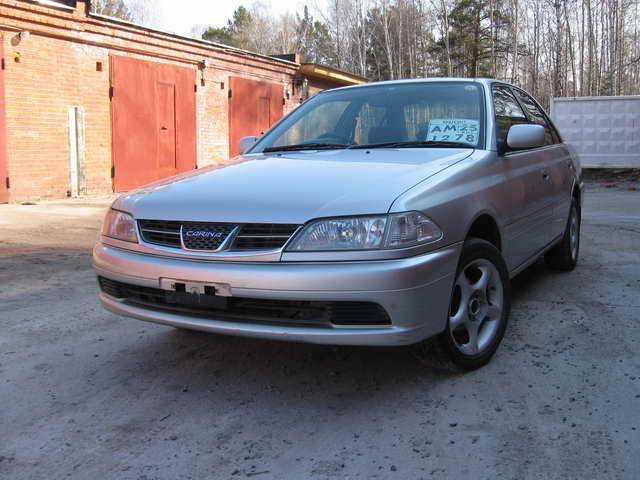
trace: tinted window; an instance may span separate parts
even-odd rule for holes
[[[350,145],[359,145],[392,142],[437,141],[457,142],[464,146],[478,147],[483,144],[482,133],[484,126],[481,85],[470,82],[412,82],[410,83],[377,85],[328,91],[315,96],[296,109],[258,142],[251,152],[258,153],[268,148],[309,143],[326,143]]]
[[[530,96],[519,90],[513,89],[516,95],[524,107],[531,122],[543,126],[545,129],[545,145],[551,145],[559,142],[554,130],[550,126],[544,114],[536,104],[534,100]]]
[[[529,123],[528,119],[512,93],[507,88],[501,87],[493,87],[493,96],[496,119],[496,139],[499,145],[506,145],[507,136],[509,129],[512,125]]]

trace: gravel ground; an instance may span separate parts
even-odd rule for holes
[[[15,479],[233,479],[237,478],[284,479],[360,478],[365,479],[639,479],[640,472],[640,192],[625,186],[592,186],[586,196],[581,263],[576,271],[563,275],[537,264],[515,279],[512,317],[503,345],[491,363],[480,371],[462,374],[450,369],[427,349],[330,348],[188,333],[114,316],[100,309],[89,254],[106,204],[104,199],[0,206],[0,478]]]

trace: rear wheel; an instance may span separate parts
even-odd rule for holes
[[[491,243],[477,239],[471,239],[465,242],[459,263],[451,299],[447,329],[440,336],[440,342],[453,362],[462,369],[471,370],[485,365],[491,358],[497,349],[504,335],[509,314],[511,293],[508,271],[500,253]]]
[[[545,255],[545,262],[551,267],[563,271],[571,271],[577,266],[580,243],[580,216],[577,201],[573,199],[565,231],[562,240]]]

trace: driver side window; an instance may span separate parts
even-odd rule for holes
[[[545,129],[545,145],[552,145],[560,142],[560,141],[555,132],[548,123],[545,115],[539,108],[531,97],[520,90],[514,89],[514,91],[521,103],[527,111],[530,117],[531,122],[543,126]]]
[[[506,146],[507,136],[509,130],[512,125],[523,124],[529,123],[525,114],[513,94],[506,88],[498,86],[494,86],[492,90],[495,111],[496,133],[496,138],[498,146]]]

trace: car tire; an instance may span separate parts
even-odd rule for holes
[[[511,302],[511,289],[509,275],[506,265],[498,249],[490,243],[484,240],[472,238],[465,241],[459,262],[452,292],[446,330],[439,337],[439,342],[451,361],[459,368],[465,370],[474,370],[487,364],[498,348],[504,335],[508,320]]]
[[[545,256],[545,263],[552,268],[562,271],[572,271],[576,267],[578,260],[580,244],[580,233],[581,225],[580,210],[575,199],[573,199],[568,220],[562,240],[549,251]]]

